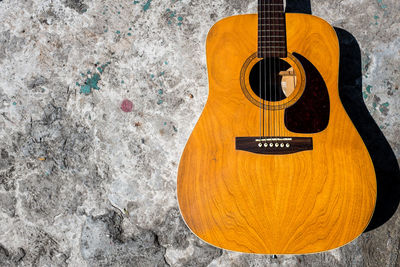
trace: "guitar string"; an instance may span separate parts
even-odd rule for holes
[[[258,24],[259,22],[258,29],[258,57],[261,58],[262,56],[261,50],[262,40],[262,32],[259,30],[263,28],[262,27],[260,17],[261,19],[261,7],[260,9],[261,0],[259,0],[258,3]],[[260,100],[260,139],[262,139],[263,132],[264,126],[264,111],[262,114],[262,110],[263,108]],[[259,61],[260,62],[259,67],[259,92],[261,98],[262,94],[261,96],[262,89],[262,77],[261,66],[261,62]]]
[[[266,111],[267,104],[266,101],[266,96],[267,78],[266,57],[265,51],[264,53],[265,48],[263,45],[262,47],[263,52],[264,56],[263,54],[264,76],[264,85],[263,104],[263,112],[266,112],[267,114],[264,119],[264,123],[265,121],[267,116],[269,117],[269,113],[268,110]],[[262,11],[264,11],[261,21],[262,27],[266,27],[264,25],[264,21],[266,16],[265,14],[266,4],[266,0],[263,0],[262,7]],[[268,130],[269,128],[268,123],[265,123],[264,132],[265,133],[265,128],[266,126]],[[264,138],[267,135],[267,134],[264,134]],[[268,33],[267,34],[268,36]]]
[[[280,136],[284,136],[283,130],[282,127],[282,111],[280,107],[279,109],[279,134]],[[278,26],[279,31],[282,25],[282,23],[281,22],[283,18],[282,16],[284,15],[283,10],[283,5],[279,6],[279,20],[281,24]],[[280,101],[282,101],[282,96],[283,98],[282,92],[283,94],[282,81],[282,76],[279,76],[279,87]],[[281,60],[279,56],[278,61],[278,72],[282,71],[281,70]],[[280,40],[282,39],[281,37],[280,30],[279,32],[279,38]],[[282,46],[278,49],[281,51],[282,51]],[[282,44],[281,41],[280,41],[280,45]]]
[[[279,95],[279,99],[281,102],[282,96],[282,87],[281,78],[279,75],[281,68],[280,60],[281,62],[280,55],[278,57],[278,82],[280,82],[280,84],[278,84]],[[281,136],[281,110],[279,107],[278,114],[279,132],[279,136]],[[279,8],[278,18],[279,16],[279,21],[281,21],[281,15],[282,17],[281,8],[279,5],[278,10]],[[283,50],[282,49],[282,47],[279,47],[279,51]],[[278,29],[280,29],[280,26],[282,25],[279,25]],[[279,44],[281,44],[280,41]],[[277,53],[280,54],[280,53],[281,52]],[[279,39],[281,39],[280,37]]]
[[[268,34],[267,32],[268,38],[268,44],[266,47],[266,52],[268,60],[269,86],[269,90],[268,109],[268,115],[269,113],[268,120],[269,132],[269,136],[272,136],[272,116],[273,114],[270,109],[271,107],[271,94],[272,86],[271,59],[271,52],[269,48],[271,45],[272,35],[271,33],[272,29],[269,17],[272,12],[272,5],[271,5],[267,3],[266,2],[268,11],[266,16],[266,20],[268,27]],[[266,92],[265,95],[266,97]]]
[[[263,111],[265,114],[265,103],[266,87],[267,81],[266,68],[266,64],[264,51],[264,47],[263,45],[261,51],[262,49],[264,56],[263,54],[264,72],[264,97],[262,98],[263,100]],[[264,26],[263,18],[264,20],[265,18],[265,12],[261,17],[261,24],[263,28]],[[264,11],[265,11],[265,7],[265,1],[262,1],[262,6],[261,10]],[[265,136],[265,125],[267,125],[265,122],[265,116],[264,118],[264,129],[263,127],[264,133],[264,138]],[[269,115],[268,112],[267,115]]]
[[[274,111],[274,136],[277,136],[278,129],[277,120],[276,104],[277,96],[277,84],[276,77],[277,79],[276,64],[276,59],[277,55],[276,50],[276,45],[274,45],[273,46],[273,77],[273,81],[274,89],[273,87],[274,93],[273,95],[274,99],[273,103]],[[273,16],[271,16],[270,22],[272,26],[273,30],[272,31],[274,39],[273,42],[276,44],[276,31],[275,26],[276,28],[275,21],[275,5],[272,4],[271,7],[273,8]],[[274,2],[275,1],[271,0],[273,4]]]
[[[276,106],[277,94],[278,94],[276,88],[276,74],[277,76],[276,69],[276,59],[277,55],[276,50],[276,45],[274,45],[272,46],[274,51],[273,56],[274,64],[273,62],[274,69],[273,76],[274,80],[273,84],[274,86],[273,91],[274,89],[274,100],[273,104],[274,108],[274,136],[277,136],[278,134]],[[271,21],[273,37],[274,44],[275,44],[276,38],[275,26],[275,21],[274,17],[271,16]],[[274,9],[276,9],[275,5],[271,5],[272,9],[273,7],[273,12],[277,11]],[[275,3],[275,1],[273,0],[271,0],[271,3]]]

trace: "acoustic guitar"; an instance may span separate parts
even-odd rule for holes
[[[343,246],[358,237],[368,225],[374,210],[377,190],[374,168],[369,154],[360,136],[342,105],[338,91],[339,45],[335,31],[326,21],[311,15],[285,13],[283,0],[258,0],[258,14],[232,16],[221,20],[212,27],[207,37],[206,48],[209,83],[209,97],[202,113],[185,147],[178,170],[177,193],[180,210],[185,222],[194,234],[211,245],[233,251],[262,254],[301,254],[321,252]]]

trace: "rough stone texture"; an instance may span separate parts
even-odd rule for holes
[[[208,86],[204,44],[208,30],[219,19],[236,14],[256,12],[256,1],[242,0],[229,1],[149,0],[128,1],[116,0],[44,0],[16,1],[2,0],[0,6],[0,266],[266,266],[400,266],[400,217],[398,212],[383,226],[365,234],[347,246],[322,254],[297,256],[271,256],[249,255],[219,250],[200,241],[187,228],[180,217],[175,196],[177,167],[186,141],[198,118],[207,98]],[[325,19],[333,25],[348,30],[357,38],[362,51],[363,75],[363,93],[367,107],[389,141],[398,159],[400,158],[399,71],[400,59],[399,0],[321,1],[311,1],[314,14]],[[129,114],[119,108],[124,98],[133,101],[133,110]]]

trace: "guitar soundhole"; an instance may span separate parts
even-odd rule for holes
[[[294,91],[296,87],[297,81],[296,73],[291,65],[287,62],[279,58],[266,58],[257,62],[253,67],[250,72],[249,78],[250,86],[252,90],[258,97],[267,101],[275,102],[283,100],[290,96]]]

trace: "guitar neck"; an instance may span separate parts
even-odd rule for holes
[[[283,58],[287,57],[286,30],[286,24],[284,8],[284,4],[283,0],[258,0],[258,58],[267,58],[276,57]]]

